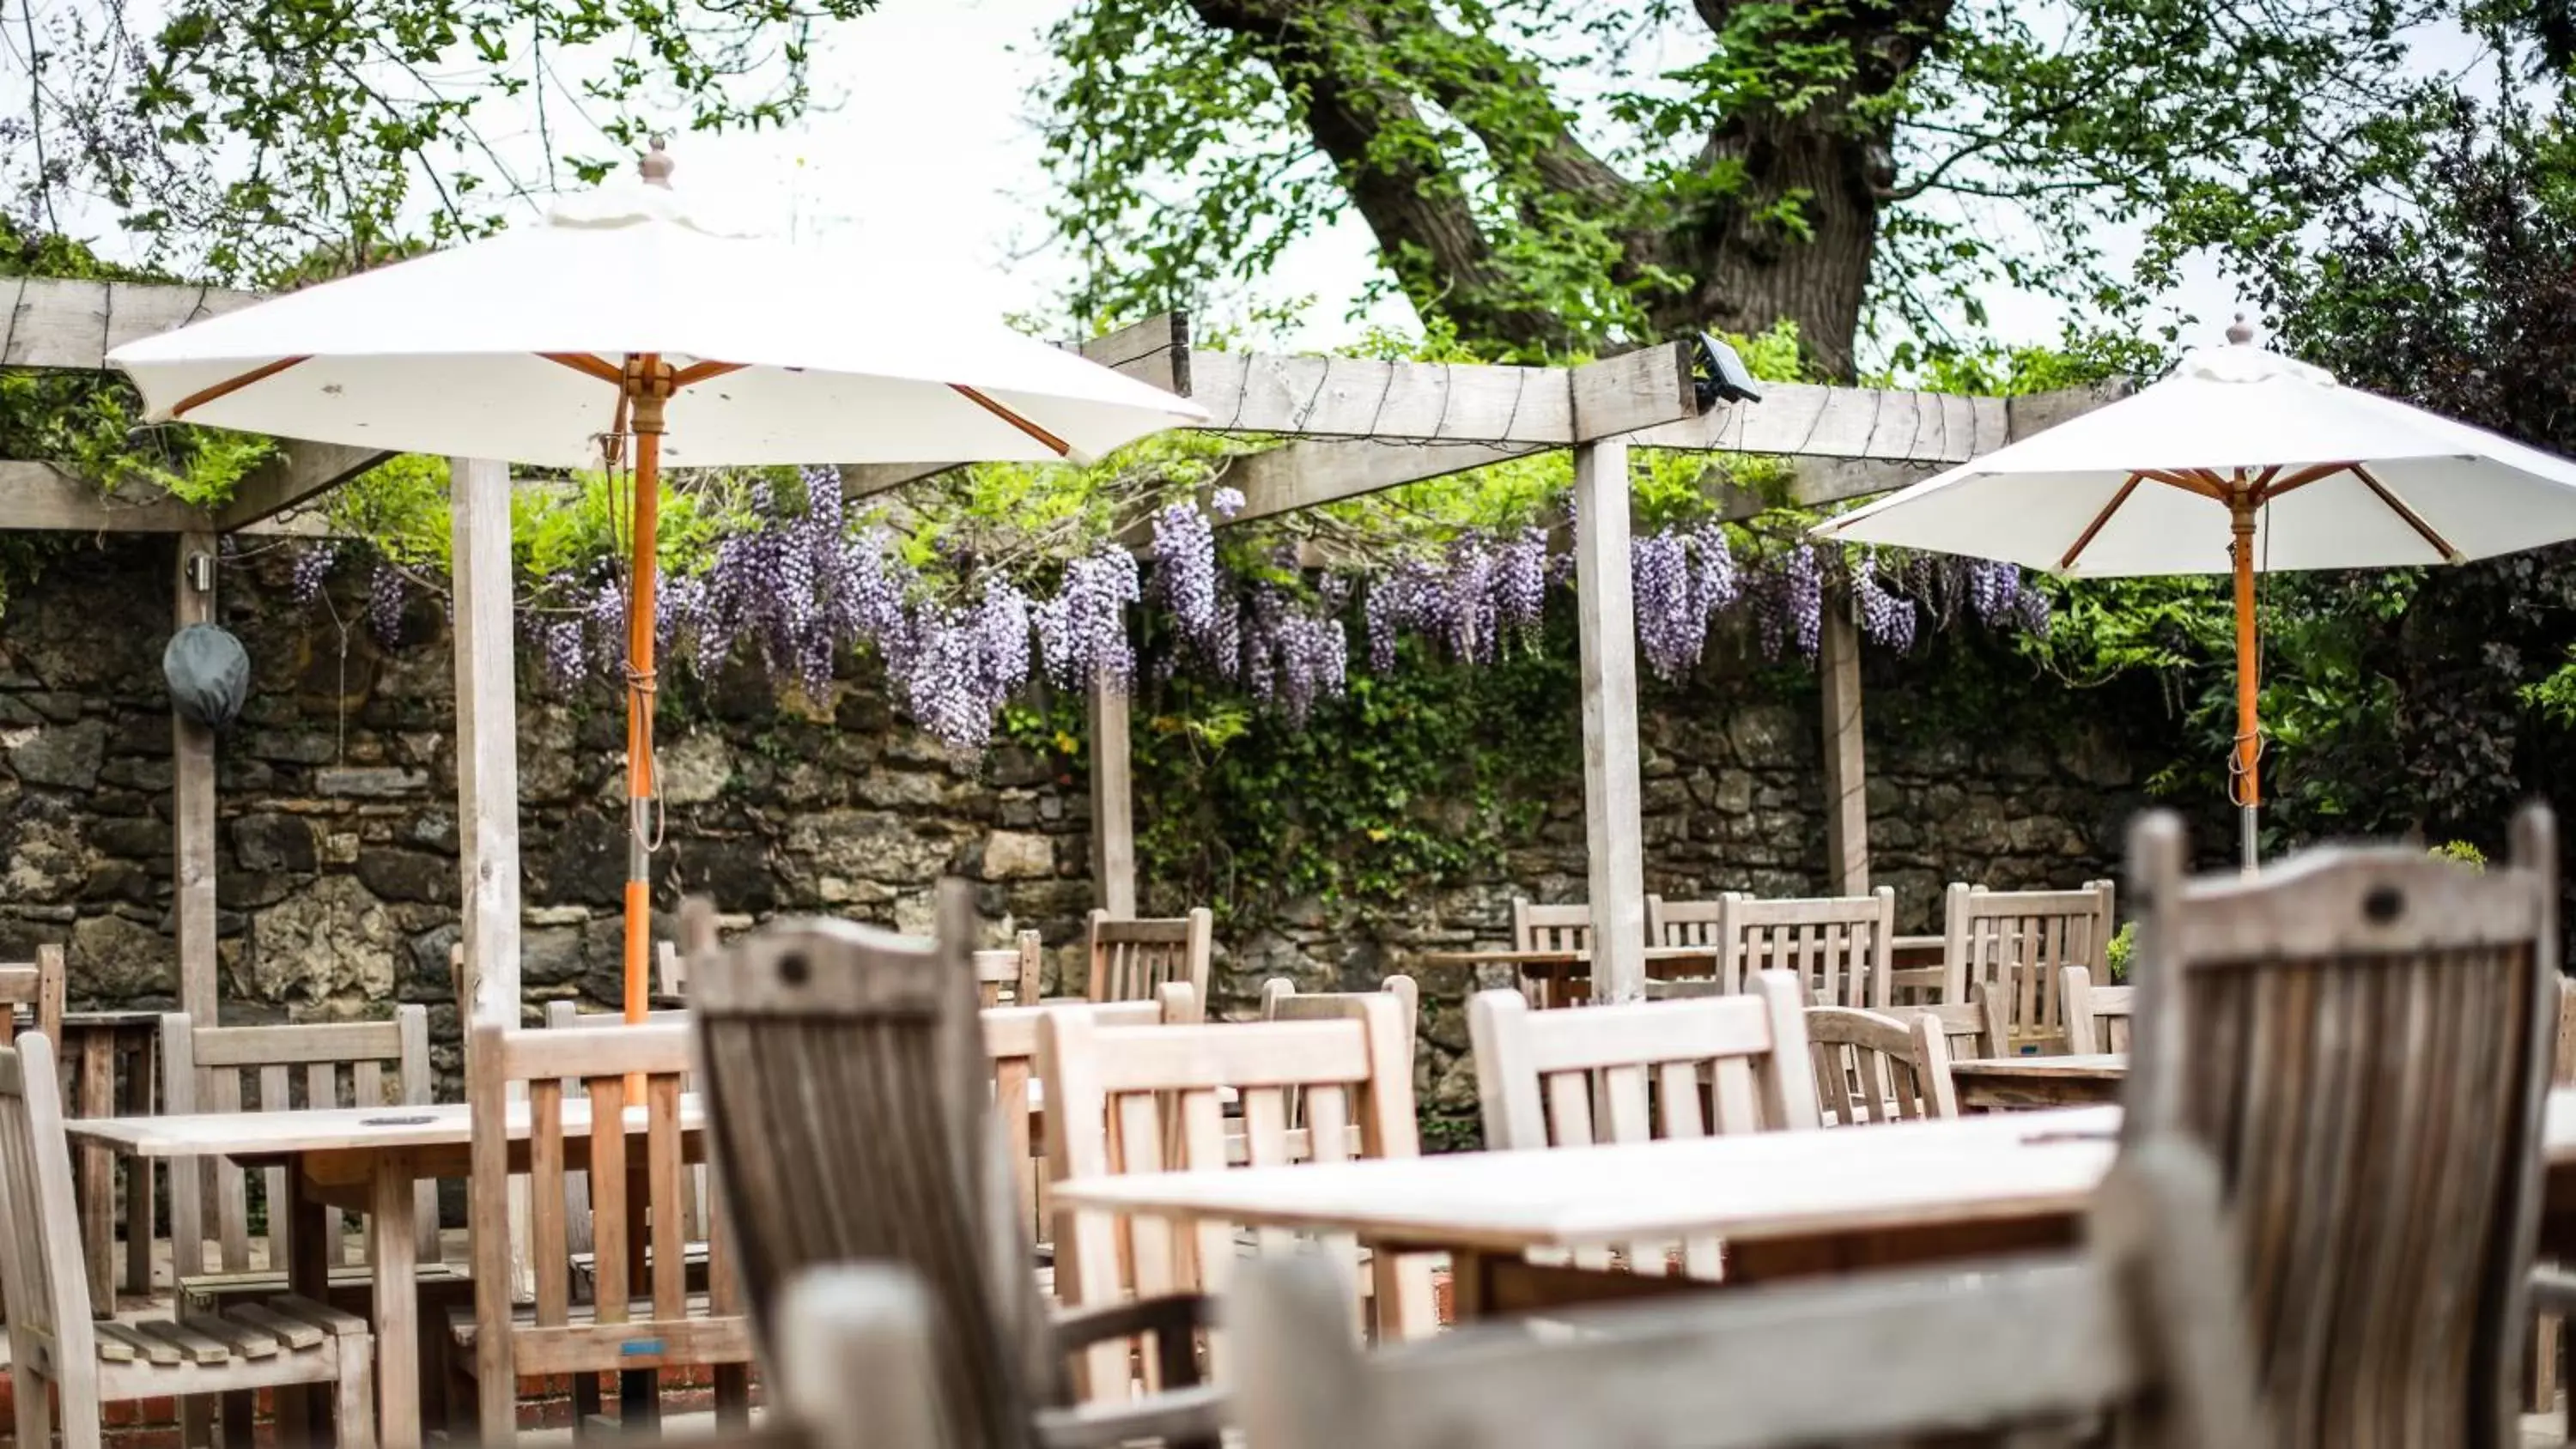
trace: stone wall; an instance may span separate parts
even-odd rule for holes
[[[450,652],[436,601],[414,604],[403,648],[379,648],[346,596],[298,609],[285,600],[283,556],[250,549],[227,563],[220,614],[255,662],[254,700],[219,748],[219,954],[226,1021],[364,1015],[391,999],[428,1003],[441,1042],[455,1039],[448,952],[458,929]],[[1063,755],[1006,747],[985,760],[958,760],[890,714],[864,669],[822,698],[778,697],[754,680],[668,688],[661,737],[668,816],[659,905],[702,890],[739,918],[822,910],[907,929],[927,927],[931,886],[943,872],[975,877],[990,937],[1034,926],[1065,968],[1091,900],[1085,784]],[[126,538],[65,561],[12,597],[0,622],[0,957],[22,957],[37,941],[69,941],[73,996],[79,1004],[166,1005],[176,991],[169,917],[171,735],[157,659],[170,630],[169,542]],[[1906,923],[1931,929],[1944,880],[2061,886],[2112,870],[2122,821],[2141,799],[2134,744],[2068,718],[2089,713],[2049,686],[2034,685],[2031,707],[1966,718],[1921,707],[1923,663],[1871,660],[1870,801],[1879,880],[1895,887]],[[1811,894],[1825,883],[1814,686],[1753,685],[1722,673],[1683,692],[1652,695],[1642,722],[1648,887],[1679,899],[1730,889]],[[520,749],[526,911],[523,974],[531,999],[614,1000],[622,963],[622,705],[605,686],[566,694],[537,680],[523,662]],[[1370,984],[1420,950],[1502,942],[1513,894],[1580,900],[1586,879],[1579,776],[1570,758],[1530,839],[1512,841],[1489,878],[1426,888],[1399,907],[1306,899],[1220,925],[1219,1009],[1242,1010],[1267,975],[1288,974],[1310,987]],[[1472,1114],[1459,972],[1424,971],[1427,1104],[1440,1114]]]

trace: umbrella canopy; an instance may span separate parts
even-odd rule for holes
[[[658,475],[663,460],[693,465],[1087,459],[1156,430],[1206,420],[1199,406],[988,321],[951,313],[913,279],[869,270],[856,256],[727,235],[690,212],[667,185],[672,164],[657,141],[641,167],[644,183],[564,199],[542,224],[312,288],[112,350],[108,359],[136,382],[153,417],[350,445],[570,467],[633,459],[633,545],[628,625],[630,850],[625,902],[625,1014],[641,1021],[647,1001],[654,780],[652,764]]]
[[[115,349],[108,358],[140,387],[151,416],[363,447],[492,458],[557,467],[599,466],[599,435],[612,431],[624,359],[657,355],[683,382],[667,404],[664,461],[677,465],[1088,459],[1162,428],[1204,421],[1203,408],[987,319],[961,314],[921,287],[845,253],[716,233],[665,187],[618,187],[562,200],[544,223],[314,287]]]
[[[2386,567],[2451,563],[2576,538],[2576,463],[2390,399],[2341,386],[2324,370],[2254,347],[2240,323],[2226,347],[2191,352],[2171,376],[2130,396],[1996,451],[1820,526],[1821,539],[1933,550],[2003,560],[2072,577],[2233,572],[2236,582],[2240,715],[2235,770],[2249,866],[2260,789],[2253,575],[2260,571]]]

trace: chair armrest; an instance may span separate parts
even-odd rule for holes
[[[1215,1299],[1205,1294],[1180,1294],[1089,1308],[1060,1309],[1051,1323],[1059,1350],[1068,1354],[1110,1338],[1129,1337],[1147,1333],[1185,1333],[1214,1326],[1216,1315]]]
[[[1041,1410],[1035,1417],[1035,1436],[1042,1449],[1101,1449],[1143,1440],[1158,1440],[1168,1445],[1217,1444],[1226,1425],[1227,1400],[1221,1391],[1211,1386],[1196,1386],[1167,1391],[1133,1402]]]
[[[2540,1267],[2533,1270],[2530,1280],[2532,1309],[2536,1312],[2576,1315],[2576,1272],[2556,1267]]]

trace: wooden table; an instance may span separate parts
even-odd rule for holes
[[[1511,965],[1517,967],[1524,987],[1537,986],[1536,1004],[1544,1006],[1588,999],[1590,951],[1493,949],[1487,950],[1423,952],[1417,958],[1426,965],[1453,966]],[[1644,952],[1649,978],[1672,978],[1714,975],[1718,952],[1712,947],[1649,947]]]
[[[2112,1106],[1987,1115],[1941,1121],[1536,1152],[1462,1154],[1272,1168],[1076,1179],[1056,1185],[1057,1205],[1151,1215],[1181,1224],[1207,1219],[1250,1226],[1350,1233],[1380,1250],[1449,1252],[1459,1319],[1714,1285],[1707,1281],[1602,1272],[1526,1262],[1528,1252],[1614,1248],[1708,1235],[1724,1240],[1729,1285],[2075,1244],[2088,1201],[2112,1162],[2121,1109]],[[2551,1096],[2544,1151],[2549,1164],[2543,1244],[2554,1251],[2576,1241],[2576,1089],[2556,1089]]]
[[[417,1449],[422,1442],[416,1304],[415,1181],[470,1177],[471,1120],[465,1103],[418,1106],[119,1117],[69,1122],[66,1129],[75,1145],[106,1147],[138,1162],[228,1156],[246,1167],[287,1166],[297,1186],[291,1197],[289,1284],[294,1292],[319,1300],[327,1299],[329,1248],[326,1213],[332,1207],[365,1214],[372,1276],[380,1445],[385,1449]],[[580,1170],[589,1156],[588,1103],[569,1099],[562,1106],[567,1165]],[[703,1105],[694,1095],[682,1098],[684,1156],[703,1161]],[[515,1104],[508,1120],[514,1173],[525,1169],[530,1120],[524,1104]],[[643,1161],[644,1107],[627,1109],[631,1160]]]
[[[1973,1111],[2008,1111],[2116,1103],[2126,1074],[2126,1054],[2083,1054],[2075,1055],[1953,1059],[1950,1069],[1960,1108]]]

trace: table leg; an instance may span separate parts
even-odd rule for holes
[[[619,1375],[619,1430],[622,1438],[642,1433],[659,1434],[659,1373],[655,1369],[623,1371]],[[646,1171],[639,1167],[629,1172],[626,1196],[629,1221],[627,1236],[630,1286],[650,1283],[645,1256],[650,1237],[645,1212],[650,1196]]]
[[[374,1327],[377,1355],[376,1385],[381,1449],[418,1449],[422,1441],[419,1371],[420,1324],[418,1320],[416,1197],[410,1159],[403,1153],[385,1153],[378,1156],[372,1181],[368,1229],[373,1278]]]
[[[288,1283],[291,1293],[317,1303],[329,1302],[329,1267],[332,1256],[330,1234],[337,1215],[303,1191],[298,1175],[287,1175],[288,1249]],[[309,1385],[275,1390],[278,1442],[319,1446],[334,1442],[327,1400]],[[270,1203],[270,1212],[279,1212],[281,1204]]]
[[[95,1315],[112,1316],[115,1310],[114,1197],[114,1158],[104,1146],[80,1148],[78,1168],[81,1233]],[[83,1031],[79,1041],[75,1116],[87,1119],[114,1115],[114,1037],[109,1031]]]

